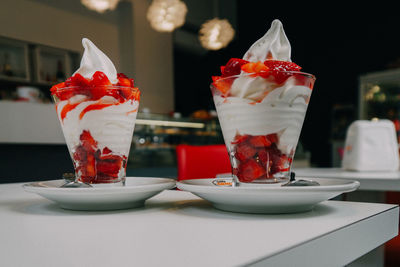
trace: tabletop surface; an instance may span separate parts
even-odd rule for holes
[[[385,242],[397,235],[399,209],[396,205],[333,201],[326,201],[318,205],[311,211],[305,213],[273,215],[245,214],[225,212],[214,209],[209,203],[187,192],[172,190],[167,190],[148,200],[143,208],[103,212],[88,212],[63,210],[53,203],[35,194],[25,192],[20,184],[2,184],[0,188],[0,216],[1,220],[0,237],[0,266],[199,266],[228,266],[268,264],[275,266],[284,266],[294,262],[310,266],[344,265]],[[313,256],[304,258],[304,254]]]
[[[350,179],[359,181],[360,185],[359,189],[362,190],[387,191],[400,191],[400,171],[373,171],[365,172],[351,171],[345,170],[341,168],[297,168],[293,170],[296,174],[297,177],[320,178],[329,178]]]

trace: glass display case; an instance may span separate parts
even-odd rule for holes
[[[215,144],[223,144],[224,142],[217,117],[211,117],[207,119],[196,119],[188,117],[173,116],[156,114],[142,113],[138,113],[131,149],[128,162],[128,168],[176,167],[176,160],[175,149],[178,144],[200,145]]]
[[[177,173],[176,151],[175,149],[178,144],[200,145],[221,144],[225,144],[216,114],[201,119],[197,118],[144,113],[138,113],[135,129],[128,161],[127,171],[127,175],[137,176],[176,177]],[[293,167],[309,167],[310,153],[304,149],[299,141],[294,160]]]
[[[370,119],[374,118],[383,119],[389,119],[394,122],[398,137],[400,136],[400,69],[395,69],[378,72],[370,73],[360,76],[359,81],[359,110],[358,119]]]

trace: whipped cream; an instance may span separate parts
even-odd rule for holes
[[[77,95],[69,100],[58,102],[57,110],[58,114],[69,151],[73,153],[74,149],[80,144],[80,135],[83,130],[89,130],[92,136],[98,143],[98,147],[101,151],[106,146],[116,154],[128,156],[136,119],[139,102],[134,100],[130,100],[119,104],[114,104],[99,110],[94,110],[87,112],[81,119],[80,114],[87,106],[98,103],[112,103],[118,101],[112,97],[106,96],[98,100],[85,101],[86,96],[82,95]],[[61,114],[63,108],[66,104],[70,104],[73,102],[79,103],[76,107],[67,113],[66,117],[62,121]]]
[[[282,23],[276,18],[272,23],[270,28],[264,36],[254,43],[244,55],[243,59],[253,62],[257,62],[259,61],[263,62],[268,59],[272,59],[286,61],[291,61],[291,47],[287,37],[284,31]]]
[[[291,61],[291,47],[284,31],[282,23],[277,19],[272,22],[271,27],[264,36],[254,43],[245,54],[243,58],[244,59],[251,62],[257,62],[259,61],[263,62],[267,59],[272,59],[286,61]],[[259,101],[263,99],[267,89],[272,90],[274,89],[274,83],[261,77],[252,77],[242,71],[241,75],[233,82],[230,92],[230,95],[238,97],[250,99],[254,101]]]
[[[214,96],[214,101],[223,133],[225,142],[230,150],[231,141],[233,141],[236,134],[263,135],[278,133],[280,140],[278,148],[284,153],[289,154],[296,148],[298,140],[300,134],[311,93],[310,88],[303,86],[294,85],[294,79],[290,78],[284,85],[273,90],[259,103],[254,103],[252,100],[234,96],[226,97],[216,94]]]
[[[117,73],[116,69],[114,65],[110,59],[87,38],[82,38],[82,44],[84,48],[84,52],[82,57],[80,66],[76,72],[73,75],[77,73],[81,74],[84,77],[90,79],[96,71],[100,71],[104,73],[108,78],[110,82],[114,84],[118,82]]]

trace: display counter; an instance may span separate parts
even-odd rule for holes
[[[53,103],[38,103],[7,101],[0,101],[0,121],[1,125],[0,138],[0,157],[3,171],[0,175],[0,182],[9,182],[31,180],[42,180],[58,178],[64,172],[72,172],[73,168]],[[224,143],[223,137],[217,117],[211,116],[200,118],[185,117],[145,113],[138,113],[128,161],[127,176],[177,177],[175,147],[179,144],[202,145]],[[309,167],[309,154],[299,145],[296,152],[294,165],[300,167]],[[44,168],[39,166],[44,164],[48,167]]]

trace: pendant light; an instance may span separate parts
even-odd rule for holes
[[[89,9],[92,10],[96,11],[100,13],[103,13],[108,10],[113,10],[117,7],[119,0],[81,0],[81,3]]]
[[[227,46],[234,38],[235,32],[233,28],[227,19],[220,19],[217,17],[219,12],[218,11],[218,0],[214,0],[214,14],[215,18],[207,21],[201,26],[199,33],[199,38],[201,45],[205,48],[209,50],[218,50]]]
[[[175,29],[183,25],[184,24],[187,11],[187,8],[185,3],[179,0],[153,0],[153,1],[148,10],[147,14],[147,18],[152,28],[160,32],[171,32]]]

